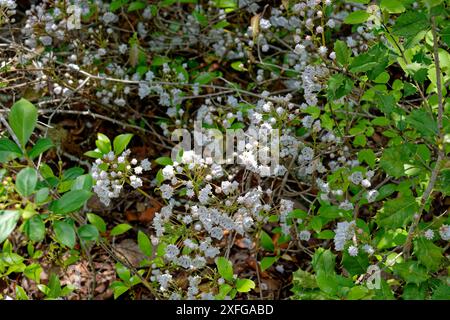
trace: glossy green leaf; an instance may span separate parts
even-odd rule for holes
[[[106,232],[106,224],[104,220],[99,216],[95,214],[91,213],[88,213],[87,216],[88,221],[98,229],[98,231],[102,232],[102,233]]]
[[[36,126],[38,113],[36,107],[32,103],[27,100],[22,98],[13,105],[10,112],[8,120],[9,124],[16,135],[23,148],[24,148]]]
[[[76,242],[76,235],[74,227],[70,224],[64,221],[54,221],[53,224],[53,228],[55,235],[57,241],[62,244],[68,246],[66,247],[72,248],[75,246]]]
[[[111,236],[117,236],[122,234],[126,232],[132,228],[129,224],[119,224],[112,229],[110,233]]]
[[[28,153],[28,156],[32,159],[36,158],[37,157],[54,146],[54,145],[50,139],[46,138],[40,138],[42,139],[38,139],[36,143],[33,147]]]
[[[16,189],[22,196],[26,197],[30,195],[34,192],[37,183],[38,177],[37,173],[35,169],[30,167],[23,168],[17,175],[15,184],[16,188]]]
[[[60,214],[67,214],[78,210],[85,204],[87,200],[91,197],[92,193],[86,190],[73,190],[66,193],[59,199],[51,203],[50,209],[55,213]]]
[[[139,231],[138,234],[138,245],[140,249],[146,256],[151,257],[152,257],[153,253],[153,247],[150,240],[146,234],[141,231]]]
[[[114,149],[114,153],[117,155],[121,154],[126,148],[131,140],[133,136],[133,134],[122,134],[115,137],[113,143]]]
[[[6,240],[8,236],[9,236],[16,226],[17,223],[20,217],[20,215],[19,211],[15,210],[0,210],[0,243],[1,243]]]
[[[233,281],[233,269],[232,265],[230,261],[223,257],[218,257],[216,260],[216,265],[218,269],[218,271],[222,278],[223,278],[228,281]]]

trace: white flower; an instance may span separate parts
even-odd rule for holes
[[[263,18],[261,19],[260,20],[260,26],[262,30],[266,30],[270,28],[271,26],[271,24],[269,20]]]
[[[328,50],[327,47],[323,46],[320,46],[318,51],[320,55],[326,55]]]
[[[191,259],[190,257],[186,255],[183,255],[176,260],[177,264],[186,269],[190,268],[191,264]]]
[[[425,238],[429,240],[432,240],[434,238],[434,234],[433,230],[429,229],[425,231],[424,234]]]
[[[160,187],[160,188],[162,195],[163,198],[166,199],[171,199],[173,195],[174,190],[170,185],[164,184]]]
[[[168,165],[163,168],[162,172],[164,179],[170,179],[174,177],[175,173],[174,174],[174,169],[172,165]]]
[[[215,227],[211,229],[210,233],[211,237],[216,238],[216,239],[221,240],[223,237],[223,231],[222,229],[218,227]]]
[[[348,252],[350,256],[354,257],[358,255],[358,248],[356,246],[352,245],[348,248]]]
[[[366,198],[369,203],[371,203],[375,201],[379,194],[380,193],[376,190],[369,190],[367,193]]]
[[[339,208],[343,210],[350,211],[348,210],[353,210],[354,208],[353,204],[346,199],[344,202],[340,203]]]
[[[172,260],[176,258],[180,252],[180,251],[176,245],[168,245],[165,249],[165,256],[168,260]]]
[[[350,222],[344,221],[345,222],[340,222],[337,224],[337,228],[334,230],[335,234],[334,241],[335,245],[335,249],[338,251],[342,251],[347,241],[351,239],[354,235],[354,229],[356,225],[355,221]]]
[[[147,171],[151,169],[151,165],[150,161],[147,158],[142,160],[140,166],[141,164],[142,169],[145,171]]]
[[[142,187],[143,183],[141,179],[133,175],[134,176],[130,176],[130,184],[133,188],[137,189],[136,188]]]
[[[305,241],[309,241],[309,240],[311,236],[311,232],[307,231],[308,230],[304,230],[299,233],[299,239]]]
[[[204,188],[201,189],[199,193],[198,198],[201,204],[206,204],[209,200],[209,193],[210,193],[212,189],[211,185],[207,184]]]
[[[142,174],[143,170],[144,169],[140,166],[138,166],[134,168],[135,175],[136,174]]]
[[[363,179],[361,182],[361,186],[363,186],[365,188],[369,188],[371,186],[371,182],[367,179]]]
[[[157,280],[160,285],[160,290],[163,291],[167,290],[168,288],[169,283],[172,279],[172,275],[166,273],[166,274],[159,275],[157,276]]]
[[[357,185],[360,184],[363,179],[363,176],[361,172],[359,171],[357,171],[353,173],[348,177],[349,181]]]
[[[367,254],[372,255],[375,251],[372,246],[371,246],[367,244],[366,243],[363,247],[363,249]]]

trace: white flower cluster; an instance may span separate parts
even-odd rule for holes
[[[118,198],[123,188],[124,183],[129,183],[134,189],[142,187],[143,183],[141,178],[137,177],[142,174],[142,173],[151,169],[151,165],[148,159],[144,159],[139,163],[137,159],[127,160],[131,152],[128,148],[118,156],[112,151],[104,155],[102,159],[96,159],[95,163],[92,166],[91,173],[95,183],[93,190],[97,195],[102,203],[108,206],[113,198]]]
[[[307,66],[302,74],[302,84],[304,91],[304,97],[307,104],[311,106],[316,106],[318,102],[316,93],[322,90],[323,86],[322,81],[328,76],[329,72],[327,68],[319,66]]]
[[[349,222],[346,221],[337,223],[337,228],[334,230],[335,234],[334,240],[335,248],[336,251],[342,251],[344,248],[347,241],[352,239],[355,234],[356,222],[354,221]]]

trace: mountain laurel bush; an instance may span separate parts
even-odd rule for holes
[[[108,284],[116,298],[134,298],[138,288],[150,299],[450,299],[449,262],[450,219],[448,213],[450,194],[450,99],[448,93],[450,78],[450,3],[446,0],[299,0],[265,1],[260,0],[161,1],[43,0],[26,8],[10,0],[0,0],[0,75],[0,181],[0,279],[3,299],[73,299],[81,289],[77,281],[67,281],[62,270],[92,258],[92,251],[107,255],[116,273]],[[211,135],[241,134],[241,144],[221,163],[215,156],[228,141],[216,139]],[[117,251],[116,241],[130,237],[141,251],[136,264]],[[153,210],[152,218],[145,222],[125,219],[125,212],[140,203]],[[173,136],[178,132],[189,133],[204,153],[188,148]],[[277,132],[276,146],[265,147],[260,139]],[[275,279],[281,288],[278,296],[269,288],[266,279]],[[63,121],[76,123],[75,129],[58,129]],[[268,161],[276,155],[279,162],[272,168]],[[80,132],[86,136],[81,140],[70,140]]]

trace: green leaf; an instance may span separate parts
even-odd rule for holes
[[[141,231],[139,231],[138,234],[138,245],[140,249],[146,256],[151,257],[152,257],[153,253],[153,247],[150,240],[146,234]]]
[[[43,240],[45,236],[45,225],[40,215],[34,215],[34,216],[25,222],[24,229],[25,233],[26,233],[30,240],[37,242]]]
[[[394,272],[401,277],[408,283],[414,283],[418,285],[423,282],[427,280],[429,276],[426,270],[423,266],[419,265],[417,261],[406,261],[408,262],[398,263],[393,266]]]
[[[354,84],[354,83],[351,79],[347,77],[342,74],[338,73],[330,77],[328,81],[328,88],[327,92],[328,94],[328,98],[332,100],[336,100],[341,98],[345,96],[351,92],[353,88]]]
[[[27,266],[24,271],[24,275],[30,279],[38,283],[40,282],[40,276],[43,270],[41,266],[38,264],[34,263]]]
[[[78,230],[78,234],[80,238],[81,239],[87,241],[94,241],[98,239],[99,235],[99,233],[97,229],[94,225],[88,224],[81,226]]]
[[[216,7],[224,9],[236,9],[237,7],[237,0],[213,0],[216,6]]]
[[[442,282],[435,288],[434,288],[432,296],[432,300],[449,300],[450,298],[450,287],[447,283],[443,282]]]
[[[450,25],[446,27],[441,31],[442,40],[450,47]]]
[[[359,300],[365,297],[369,292],[368,288],[367,288],[363,286],[356,286],[352,288],[351,288],[347,296],[347,299],[350,300]]]
[[[8,236],[9,236],[16,226],[17,223],[20,217],[20,215],[19,211],[15,210],[0,210],[0,243],[1,243],[6,240]]]
[[[59,199],[55,201],[50,205],[50,209],[55,213],[60,214],[67,214],[79,210],[91,196],[93,194],[86,190],[73,190],[66,193]]]
[[[111,142],[109,138],[105,135],[101,133],[98,133],[97,136],[96,145],[99,150],[104,154],[109,153],[107,152],[111,151]]]
[[[19,146],[15,143],[9,139],[5,138],[1,138],[0,141],[0,163],[5,163],[14,159],[22,155],[22,152]]]
[[[337,40],[334,45],[334,50],[336,54],[336,61],[342,66],[348,66],[351,53],[351,52],[344,41],[338,40]]]
[[[317,284],[315,276],[308,272],[300,269],[299,269],[293,273],[293,284],[298,287],[303,288],[313,289],[318,287]]]
[[[367,163],[371,168],[374,168],[375,164],[376,158],[375,154],[372,149],[363,149],[358,152],[358,161],[362,163],[363,162]]]
[[[369,0],[345,0],[346,3],[356,3],[367,4],[371,1]]]
[[[425,300],[426,294],[426,288],[424,285],[418,286],[414,284],[410,283],[412,284],[407,284],[403,289],[403,293],[401,297],[404,300]]]
[[[385,149],[380,160],[380,167],[389,175],[395,178],[398,178],[405,175],[405,171],[404,164],[408,162],[410,154],[406,148],[402,146],[403,147],[397,146],[399,147],[394,147]]]
[[[333,231],[329,230],[323,230],[317,234],[316,238],[321,239],[333,239],[335,235],[335,233]]]
[[[195,78],[194,83],[198,83],[201,85],[207,84],[211,82],[219,76],[220,76],[220,73],[218,72],[202,72]]]
[[[272,266],[278,259],[278,257],[265,257],[260,260],[261,271],[264,271]]]
[[[100,158],[102,157],[102,153],[100,152],[94,151],[90,150],[92,151],[88,151],[84,153],[84,155],[92,158]]]
[[[38,190],[37,190],[35,194],[35,200],[36,204],[42,204],[48,200],[49,196],[49,188],[42,188]]]
[[[36,187],[38,177],[37,173],[35,169],[30,167],[27,167],[23,169],[17,174],[15,185],[18,192],[24,197],[31,195],[34,191]]]
[[[91,213],[88,213],[87,216],[88,221],[93,225],[101,232],[103,233],[106,232],[106,224],[103,219],[99,216],[95,214]]]
[[[414,197],[410,196],[404,196],[391,200],[385,202],[383,208],[378,212],[376,220],[379,226],[391,229],[406,227],[407,224],[412,221],[413,216],[417,211],[419,207]]]
[[[28,153],[28,156],[32,159],[33,159],[54,146],[51,140],[47,138],[42,138],[38,140],[37,140],[36,144],[33,147]]]
[[[62,176],[62,180],[72,180],[80,176],[84,173],[84,169],[80,167],[73,167],[64,171]]]
[[[236,284],[236,290],[243,293],[248,292],[255,288],[255,282],[249,279],[237,279]]]
[[[439,5],[444,1],[442,0],[423,0],[423,1],[428,9],[429,10],[434,7]]]
[[[350,71],[354,73],[361,72],[365,72],[370,70],[377,66],[379,62],[378,63],[377,58],[372,55],[368,53],[362,53],[355,57],[350,65]]]
[[[218,269],[218,271],[222,278],[223,278],[228,281],[232,282],[233,280],[233,269],[232,265],[230,261],[223,257],[218,257],[216,260],[216,265]]]
[[[326,250],[322,248],[318,248],[313,256],[312,263],[314,271],[318,272],[319,271],[323,271],[330,274],[334,274],[335,272],[335,260],[336,256],[328,249]]]
[[[161,66],[167,63],[171,62],[171,59],[167,57],[161,56],[155,56],[152,61],[152,66]]]
[[[369,261],[368,257],[366,253],[360,251],[357,256],[354,257],[349,255],[347,251],[344,251],[342,260],[342,264],[343,266],[348,272],[351,276],[365,274],[369,265]]]
[[[429,271],[433,272],[438,270],[441,263],[443,259],[442,250],[441,248],[437,246],[431,241],[423,237],[419,237],[414,240],[414,252],[418,259],[420,263],[426,267]]]
[[[58,277],[55,273],[52,273],[49,280],[48,287],[49,291],[47,294],[49,298],[53,298],[55,299],[60,297],[61,295],[61,286],[60,281]]]
[[[260,242],[261,240],[261,246],[266,250],[272,252],[275,250],[274,245],[272,239],[265,231],[261,230],[261,237]]]
[[[109,9],[111,12],[115,12],[116,11],[125,5],[130,0],[115,0],[113,1],[112,1],[109,7]]]
[[[27,100],[22,98],[13,105],[10,112],[8,120],[11,127],[13,131],[16,135],[23,148],[24,148],[36,126],[38,113],[36,107],[32,103]]]
[[[231,64],[232,69],[236,70],[237,71],[242,72],[247,71],[247,70],[244,65],[242,61],[236,61],[232,63]]]
[[[406,118],[406,122],[416,129],[422,136],[435,137],[438,133],[438,128],[437,123],[433,117],[429,113],[424,110],[414,109]]]
[[[350,13],[344,20],[344,23],[349,24],[359,24],[365,22],[369,18],[370,14],[365,11],[361,10],[357,11],[355,11]]]
[[[29,297],[28,297],[26,292],[21,286],[17,285],[16,284],[15,290],[16,296],[16,300],[29,300]]]
[[[160,165],[164,166],[169,165],[173,165],[173,162],[171,158],[167,157],[160,157],[156,159],[155,162]]]
[[[126,232],[132,228],[133,227],[128,224],[119,224],[112,229],[110,233],[111,236],[117,236],[122,234]]]
[[[93,180],[91,175],[89,174],[83,174],[85,175],[81,175],[76,178],[71,187],[71,190],[83,190],[90,191],[92,188],[93,184]]]
[[[130,4],[128,8],[127,12],[131,12],[144,9],[146,6],[146,4],[140,1],[136,1],[131,3]]]
[[[125,285],[121,282],[117,282],[119,281],[112,283],[111,288],[113,289],[114,293],[114,299],[116,299],[129,290],[129,287]],[[118,284],[115,283],[119,283],[120,284]]]
[[[407,37],[411,38],[418,34],[421,31],[427,30],[429,27],[429,22],[425,14],[417,11],[407,11],[401,15],[397,18],[395,24],[392,29],[393,34],[398,36]]]
[[[70,224],[64,221],[54,221],[53,224],[53,228],[55,235],[57,241],[62,244],[65,245],[70,248],[71,248],[72,250],[76,243],[76,234],[73,226]]]
[[[383,10],[385,10],[390,13],[395,13],[393,14],[401,13],[405,11],[405,8],[401,2],[397,0],[382,0],[380,4],[380,8]]]
[[[114,149],[114,153],[117,155],[121,154],[126,148],[133,136],[133,134],[122,134],[115,137],[113,143]]]

